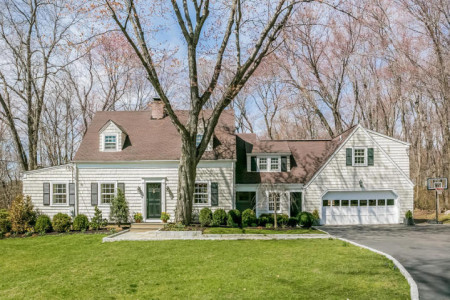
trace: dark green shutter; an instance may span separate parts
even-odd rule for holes
[[[216,182],[211,182],[211,206],[218,206],[219,204],[219,198],[218,187],[218,183]]]
[[[43,205],[50,205],[50,183],[46,183],[48,182],[44,183],[43,184]]]
[[[118,189],[120,189],[123,193],[125,196],[125,183],[118,183],[117,185]]]
[[[97,206],[98,204],[98,184],[96,183],[91,183],[91,205],[93,206]]]
[[[346,148],[346,165],[348,166],[352,166],[352,148]]]
[[[257,160],[256,156],[252,156],[251,159],[251,170],[252,172],[256,172],[257,168]]]
[[[368,148],[368,164],[369,166],[373,166],[374,164],[374,148]]]
[[[286,156],[282,156],[281,159],[281,172],[285,172],[289,171],[287,169],[287,158]]]
[[[75,204],[75,183],[69,183],[69,205],[74,206]]]

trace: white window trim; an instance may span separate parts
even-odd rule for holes
[[[213,139],[214,138],[213,135],[212,135],[209,142],[208,143],[205,151],[212,151],[213,149],[212,145]],[[202,136],[202,139],[204,134],[203,132],[198,132],[196,138],[196,145],[197,143],[197,136],[200,135]]]
[[[257,156],[257,172],[281,172],[281,156],[265,155],[263,156]],[[261,170],[260,167],[260,158],[266,158],[267,160],[267,169],[265,170]],[[276,169],[272,169],[271,166],[271,159],[274,158],[278,158],[278,168]]]
[[[210,181],[195,181],[195,184],[200,183],[198,184],[203,183],[203,184],[205,183],[207,184],[208,202],[209,203],[197,203],[193,203],[193,206],[198,207],[206,207],[211,206],[211,186]],[[195,199],[195,188],[194,190],[194,197]],[[193,200],[193,202],[194,202],[194,198]]]
[[[283,195],[285,193],[278,191],[268,191],[266,192],[267,206],[267,212],[270,213],[275,213],[275,210],[270,210],[270,199],[269,197],[270,193],[278,193],[280,196],[280,203],[279,208],[276,212],[278,215],[278,213],[282,213],[282,208],[281,210],[282,205],[282,201]]]
[[[113,133],[109,134],[105,133],[102,133],[102,150],[105,152],[112,152],[119,151],[119,138],[117,133]],[[116,149],[106,149],[105,146],[106,143],[105,142],[106,136],[115,136],[116,138]]]
[[[352,166],[359,167],[364,167],[368,166],[368,148],[366,147],[353,147],[352,150]],[[356,164],[355,161],[355,150],[364,150],[364,164]]]
[[[101,207],[108,207],[112,204],[108,203],[102,203],[102,198],[101,185],[104,184],[114,184],[114,197],[118,196],[117,195],[117,188],[118,182],[116,181],[100,181],[102,182],[98,182],[98,206]]]
[[[50,190],[51,206],[69,206],[69,182],[52,182],[51,185]],[[57,185],[55,184],[62,184],[66,185],[66,202],[65,204],[59,203],[54,203],[53,191],[53,185]]]

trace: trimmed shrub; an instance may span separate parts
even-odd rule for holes
[[[121,189],[118,189],[117,195],[113,198],[111,202],[110,219],[112,221],[120,227],[122,223],[123,224],[128,223],[129,215],[129,210],[128,205],[123,192]]]
[[[89,221],[87,216],[83,214],[82,214],[75,216],[73,223],[73,230],[79,231],[88,230],[89,226]]]
[[[226,225],[227,221],[227,214],[224,209],[218,209],[214,211],[212,219],[212,226],[215,226]]]
[[[277,222],[278,226],[287,226],[289,218],[290,217],[286,214],[277,214]]]
[[[241,221],[241,215],[240,211],[236,209],[233,209],[228,212],[227,221],[227,225],[231,227],[240,227]]]
[[[21,193],[13,200],[9,214],[9,219],[11,223],[11,230],[16,233],[22,233],[31,230],[34,226],[36,222],[36,213],[33,209],[33,205],[31,201],[31,197],[28,196],[24,197]]]
[[[293,217],[290,217],[288,220],[287,226],[288,225],[290,227],[296,227],[298,224],[298,219]]]
[[[1,209],[0,212],[0,232],[2,233],[6,233],[10,231],[11,229],[11,223],[9,219],[9,214],[7,210],[5,209]]]
[[[313,222],[313,217],[311,213],[307,212],[300,212],[298,216],[299,223],[302,227],[309,228],[312,226]]]
[[[50,217],[46,215],[40,215],[37,219],[35,227],[34,226],[34,231],[38,233],[43,233],[50,232],[52,229],[52,225]]]
[[[71,222],[71,217],[68,215],[63,213],[59,213],[55,215],[54,214],[52,225],[54,230],[58,232],[66,232],[70,230]]]
[[[210,209],[206,207],[200,210],[199,219],[201,226],[210,226],[212,222],[212,218],[213,218],[211,209]]]
[[[242,227],[248,227],[257,222],[257,219],[255,213],[252,209],[247,209],[242,212]]]
[[[412,219],[413,217],[413,215],[411,211],[409,209],[405,214],[405,218],[408,219]]]
[[[312,214],[313,218],[313,225],[317,226],[320,225],[320,218],[319,213],[317,209],[315,209]]]
[[[107,225],[107,221],[106,219],[102,219],[102,212],[96,205],[95,207],[95,211],[94,216],[91,220],[90,227],[95,230],[99,230],[101,228],[106,226]]]
[[[258,219],[258,225],[263,227],[266,226],[267,223],[271,223],[273,226],[274,219],[272,214],[261,214],[259,218]]]

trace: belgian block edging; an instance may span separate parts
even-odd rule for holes
[[[331,237],[327,234],[254,234],[202,234],[202,231],[159,231],[137,232],[128,232],[128,231],[103,238],[103,242],[126,241],[146,241],[169,240],[284,240],[307,239],[322,239]]]

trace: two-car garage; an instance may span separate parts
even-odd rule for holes
[[[328,225],[343,225],[366,224],[394,224],[399,222],[399,211],[397,203],[397,196],[392,190],[382,190],[380,191],[331,191],[326,193],[322,198],[322,223]]]

